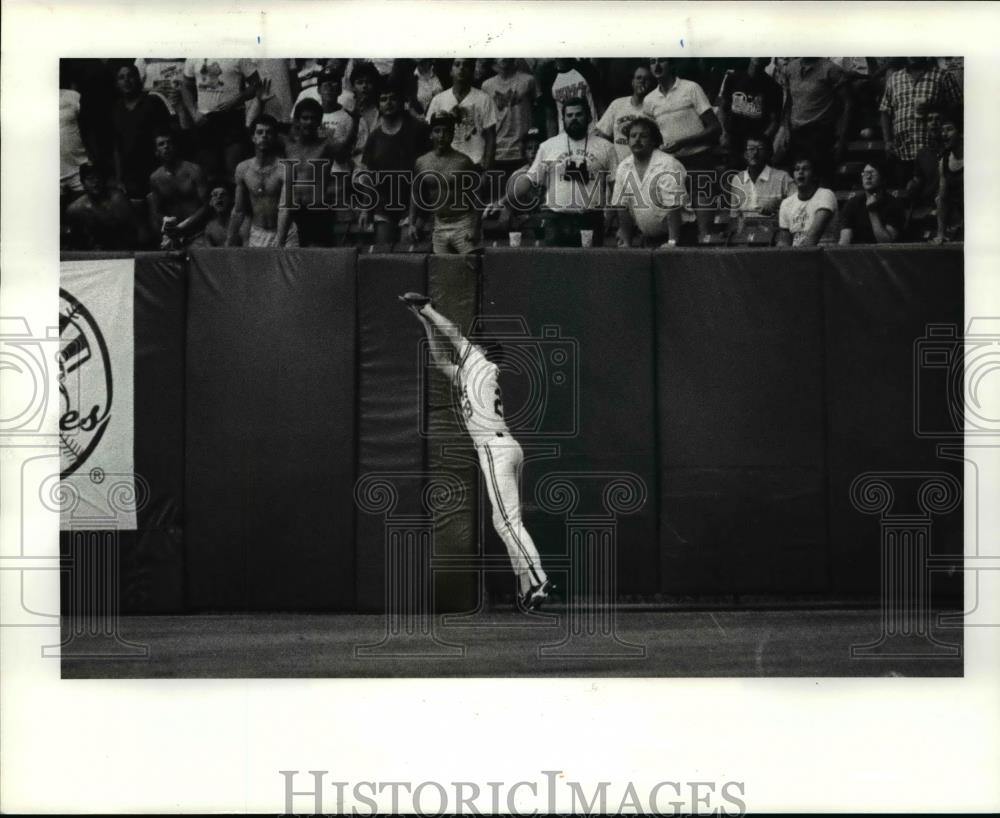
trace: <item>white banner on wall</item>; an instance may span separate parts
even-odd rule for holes
[[[133,448],[133,371],[134,367],[133,310],[134,260],[65,261],[61,265],[59,317],[60,349],[58,356],[59,424],[62,487],[70,502],[63,502],[61,528],[136,529],[136,500]]]

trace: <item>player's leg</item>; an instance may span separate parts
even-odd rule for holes
[[[518,578],[522,594],[535,587],[542,585],[547,579],[537,548],[523,524],[518,480],[520,464],[523,456],[519,445],[509,437],[504,439],[505,445],[493,444],[481,446],[479,451],[480,461],[493,511],[493,522],[495,529],[507,548],[513,569]]]

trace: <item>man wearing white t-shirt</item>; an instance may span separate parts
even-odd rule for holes
[[[500,183],[521,164],[521,140],[532,126],[536,103],[539,95],[534,77],[528,73],[516,71],[516,60],[507,58],[495,60],[496,75],[483,82],[482,90],[492,98],[498,117],[494,168],[504,173]]]
[[[451,74],[454,85],[433,98],[427,112],[426,118],[429,124],[434,114],[447,113],[455,119],[455,133],[452,147],[467,156],[483,170],[488,170],[493,166],[496,146],[497,114],[492,97],[471,85],[475,67],[475,59],[455,59],[452,64]]]
[[[558,132],[563,134],[564,128],[563,110],[567,101],[573,99],[584,99],[589,107],[589,120],[592,124],[597,118],[596,107],[591,89],[587,80],[577,68],[575,59],[560,58],[555,60],[555,66],[557,73],[552,85],[551,92],[556,108],[556,118],[558,125]]]
[[[794,163],[793,178],[798,191],[782,201],[779,210],[779,230],[776,242],[778,246],[810,247],[817,245],[837,211],[836,195],[831,190],[817,186],[813,161],[807,158],[800,158]]]
[[[532,187],[545,189],[545,197],[542,212],[545,228],[544,245],[551,247],[582,247],[582,231],[590,231],[594,247],[603,244],[606,214],[618,161],[614,145],[595,133],[589,133],[590,109],[585,99],[570,99],[565,102],[563,109],[564,133],[554,136],[542,143],[529,170],[522,175],[516,175],[509,186],[508,193],[487,209],[487,215],[508,205],[513,212],[521,212],[533,201]]]
[[[89,156],[82,137],[80,125],[81,95],[75,88],[68,71],[63,67],[66,61],[61,61],[60,66],[59,116],[60,130],[60,188],[66,204],[74,197],[84,190],[79,174],[79,168],[89,162]]]
[[[181,97],[197,129],[198,161],[209,177],[222,175],[230,179],[243,155],[247,138],[245,122],[245,103],[256,95],[259,79],[257,64],[253,59],[207,58],[189,58],[185,61],[184,72],[185,83],[181,86]]]
[[[649,68],[645,65],[636,67],[632,77],[632,95],[621,97],[612,101],[595,127],[597,133],[610,141],[614,142],[620,161],[624,160],[632,155],[629,143],[628,130],[630,123],[643,115],[643,106],[646,95],[653,89],[654,83],[652,74]]]
[[[654,247],[678,244],[687,198],[685,187],[685,169],[680,161],[657,149],[662,138],[655,123],[647,118],[641,117],[632,121],[627,131],[631,154],[619,163],[615,179],[612,203],[619,211],[618,243],[620,247],[631,247],[636,228],[641,233],[643,246]]]
[[[191,124],[190,118],[181,98],[181,88],[184,83],[185,58],[136,58],[135,64],[139,71],[144,89],[150,93],[158,95],[164,102],[171,116],[177,116],[179,126],[183,129],[189,128]]]
[[[659,85],[645,97],[643,106],[644,114],[658,123],[663,139],[661,149],[680,160],[688,173],[688,188],[698,221],[699,238],[704,240],[711,228],[715,209],[713,199],[714,183],[704,184],[705,177],[715,171],[715,163],[710,149],[719,142],[721,126],[704,91],[697,83],[677,77],[674,71],[674,61],[663,57],[650,59],[651,70]],[[699,185],[698,175],[703,177]]]

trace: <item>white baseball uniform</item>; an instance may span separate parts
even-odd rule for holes
[[[478,346],[464,339],[455,376],[455,385],[460,393],[461,407],[466,426],[477,452],[493,511],[493,525],[508,551],[514,571],[518,576],[522,591],[541,584],[546,578],[538,552],[522,521],[519,487],[523,453],[520,445],[511,435],[504,421],[501,392],[498,382],[499,367],[489,361]]]

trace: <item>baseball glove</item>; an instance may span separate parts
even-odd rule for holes
[[[408,292],[398,297],[398,299],[409,307],[419,310],[424,306],[431,303],[431,299],[428,297],[419,293],[413,292]]]

